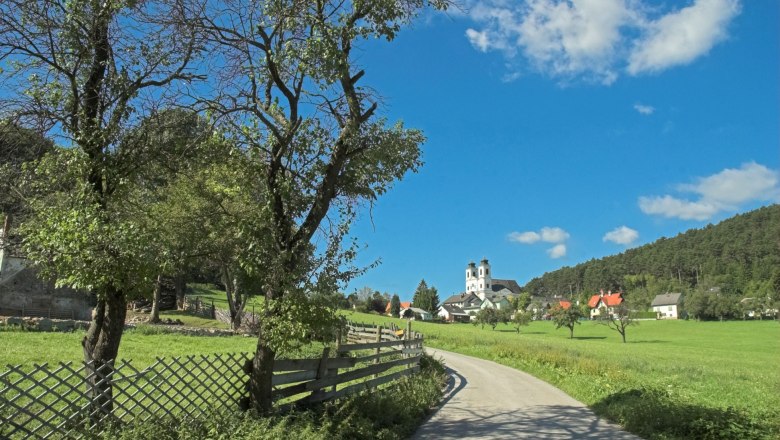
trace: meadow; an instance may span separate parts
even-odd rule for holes
[[[567,329],[556,329],[550,321],[537,321],[517,332],[508,325],[498,325],[495,330],[466,324],[446,324],[414,322],[413,327],[425,335],[426,345],[490,360],[525,371],[558,387],[604,416],[647,438],[687,438],[713,434],[713,438],[776,438],[780,433],[780,327],[776,321],[739,321],[713,322],[648,320],[628,328],[626,344],[622,343],[619,334],[598,323],[585,321],[575,328],[574,339],[569,339]],[[347,312],[348,319],[358,322],[402,324],[401,320],[375,315]]]

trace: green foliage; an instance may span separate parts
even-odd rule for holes
[[[471,322],[475,325],[480,325],[482,329],[486,325],[490,326],[493,331],[496,327],[503,319],[502,314],[499,310],[489,307],[485,308],[481,309],[477,312],[475,320]]]
[[[690,293],[700,286],[719,287],[721,293],[732,299],[734,305],[750,288],[751,282],[764,282],[770,280],[780,263],[780,249],[777,245],[776,235],[780,227],[780,205],[771,205],[698,229],[692,229],[673,238],[661,238],[653,243],[628,250],[620,254],[586,262],[572,267],[565,267],[531,280],[524,288],[539,297],[568,291],[572,287],[587,295],[600,289],[624,290],[637,309],[647,309],[655,295],[670,292]],[[734,311],[720,304],[712,310],[711,318],[734,316]]]
[[[428,312],[435,316],[437,315],[440,305],[440,301],[437,290],[434,286],[429,287],[423,278],[415,291],[412,302],[413,307],[419,308]]]
[[[530,325],[533,317],[531,312],[523,310],[516,310],[511,320],[512,324],[515,328],[519,335],[521,327]]]
[[[582,310],[574,305],[567,308],[560,305],[556,305],[551,308],[550,311],[551,318],[557,329],[563,327],[570,329],[570,338],[573,338],[574,326],[580,324],[579,320],[584,317]]]
[[[399,317],[400,315],[401,303],[399,296],[396,294],[394,294],[391,299],[391,303],[390,301],[391,307],[391,315],[394,317]]]

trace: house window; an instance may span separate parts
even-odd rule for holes
[[[668,306],[668,311],[673,311],[673,306],[669,305],[671,306]]]

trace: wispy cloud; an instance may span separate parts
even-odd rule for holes
[[[638,231],[635,230],[624,225],[616,228],[613,230],[605,234],[602,241],[608,242],[607,241],[619,244],[628,246],[634,242],[638,239],[639,235]]]
[[[650,115],[654,113],[655,111],[655,107],[638,103],[633,106],[633,107],[637,112],[643,115]]]
[[[705,177],[698,178],[694,183],[677,185],[678,192],[695,194],[694,200],[669,195],[640,197],[638,201],[640,209],[647,214],[686,220],[707,220],[719,212],[734,211],[746,203],[756,201],[780,200],[780,173],[754,162],[743,164],[739,169],[725,169],[718,173]]]
[[[553,259],[557,259],[566,256],[567,250],[566,245],[564,244],[558,244],[547,250],[547,254]]]
[[[540,234],[532,231],[526,232],[513,232],[508,235],[510,241],[522,243],[527,244],[531,244],[539,241],[541,238]]]
[[[556,245],[546,251],[551,258],[559,258],[565,256],[567,249],[564,243],[571,235],[560,227],[544,227],[537,231],[513,232],[509,233],[507,237],[509,241],[525,244],[533,244],[539,242],[555,243]]]
[[[657,71],[688,63],[706,54],[717,44],[727,38],[728,25],[740,11],[740,0],[695,0],[692,5],[681,9],[663,9],[653,5],[646,5],[647,0],[526,0],[514,2],[503,0],[474,0],[469,3],[469,16],[480,26],[466,30],[466,37],[478,51],[500,51],[511,61],[527,60],[534,69],[552,77],[565,81],[579,78],[608,85],[614,82],[622,72],[634,75]]]
[[[627,71],[631,74],[660,71],[673,66],[687,64],[707,53],[718,43],[727,37],[726,28],[733,18],[740,13],[740,5],[738,0],[697,0],[690,6],[668,14],[643,26],[643,36],[634,42],[634,46],[629,57]]]

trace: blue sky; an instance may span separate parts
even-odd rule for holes
[[[384,97],[384,116],[423,130],[428,140],[423,147],[425,165],[418,174],[409,175],[360,217],[352,231],[364,244],[358,264],[380,259],[383,264],[349,283],[347,293],[365,286],[410,298],[421,278],[439,289],[441,299],[463,290],[465,264],[487,257],[497,278],[516,279],[521,285],[545,272],[618,252],[780,201],[780,63],[780,3],[775,0],[679,0],[675,1],[623,0],[566,1],[562,0],[464,1],[464,10],[428,14],[391,42],[369,42],[363,46],[357,60],[367,71],[362,84],[372,86]]]

